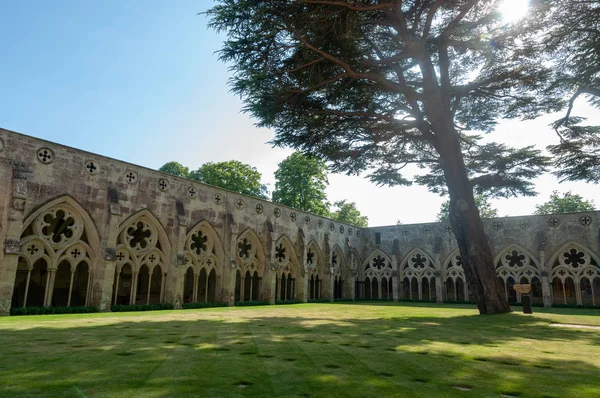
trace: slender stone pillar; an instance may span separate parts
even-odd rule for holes
[[[439,305],[443,303],[443,284],[440,270],[435,272],[436,301]]]
[[[542,268],[541,275],[542,293],[543,299],[543,303],[544,307],[552,307],[552,292],[551,287],[549,281],[548,272],[549,264],[546,264],[545,253],[544,251],[540,251],[540,263]]]
[[[2,265],[0,268],[0,315],[9,315],[14,287],[20,252],[20,238],[22,230],[24,218],[24,212],[27,196],[27,181],[26,176],[28,172],[22,164],[13,164],[12,180],[4,183],[9,183],[9,188],[7,191],[12,193],[6,210],[8,214],[5,232],[4,248],[3,253],[0,253],[0,261]]]

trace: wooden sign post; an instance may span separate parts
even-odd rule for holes
[[[516,292],[521,293],[521,300],[523,307],[523,313],[528,314],[532,314],[531,298],[530,296],[531,284],[516,284],[512,287]]]

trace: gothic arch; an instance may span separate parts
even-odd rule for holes
[[[274,246],[274,262],[276,269],[275,300],[291,300],[296,299],[297,292],[302,290],[303,284],[303,280],[300,276],[302,268],[296,254],[295,248],[287,235],[282,235],[277,241]]]
[[[414,248],[401,260],[399,269],[400,279],[402,283],[402,296],[406,298],[422,300],[426,298],[432,300],[435,296],[435,275],[437,270],[436,263],[432,257],[425,251],[419,248]]]
[[[349,270],[348,268],[348,264],[342,250],[338,244],[334,244],[332,251],[332,258],[331,262],[332,270],[332,275],[339,276],[343,276],[347,275]]]
[[[323,278],[325,274],[325,270],[326,264],[325,259],[321,250],[319,246],[313,238],[306,246],[306,251],[305,266],[306,270],[309,275],[317,275],[321,278]]]
[[[464,301],[469,300],[469,295],[465,273],[462,263],[459,249],[457,248],[443,261],[441,272],[441,279],[443,290],[443,297],[445,300],[456,301]]]
[[[92,219],[84,208],[74,199],[66,194],[47,202],[30,213],[25,219],[20,237],[21,248],[14,285],[12,307],[31,305],[43,306],[88,305],[96,262],[99,258],[100,242],[98,231]]]
[[[184,254],[184,262],[192,266],[195,273],[198,275],[203,267],[208,272],[214,269],[219,277],[222,273],[225,255],[222,243],[216,231],[208,221],[202,220],[190,229],[185,239]]]
[[[257,272],[261,278],[264,273],[265,261],[265,256],[262,243],[255,232],[250,228],[246,228],[238,237],[235,248],[236,252],[236,259],[239,268],[245,271],[252,270]]]
[[[171,247],[168,237],[160,221],[146,208],[131,215],[120,224],[118,230],[116,251],[117,263],[114,282],[113,303],[120,304],[148,304],[163,301],[164,295],[166,276],[168,270]]]

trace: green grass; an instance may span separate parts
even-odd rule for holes
[[[402,303],[345,304],[319,304],[128,313],[111,313],[9,317],[0,319],[0,396],[58,396],[62,397],[103,396],[127,397],[244,396],[329,397],[333,396],[480,397],[498,397],[502,394],[524,397],[600,397],[600,330],[551,327],[550,323],[600,325],[600,311],[577,309],[536,309],[535,315],[511,314],[481,317],[473,306]]]

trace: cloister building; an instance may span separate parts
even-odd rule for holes
[[[0,314],[9,314],[11,307],[93,305],[106,312],[113,304],[173,303],[177,309],[184,302],[222,302],[330,299],[406,299],[438,301],[472,301],[455,240],[449,225],[437,223],[360,228],[270,202],[5,130],[0,130]],[[518,303],[521,297],[510,287],[516,283],[532,283],[532,301],[548,306],[557,304],[600,305],[599,212],[496,218],[483,221],[495,258],[497,276],[504,286],[507,300]]]

